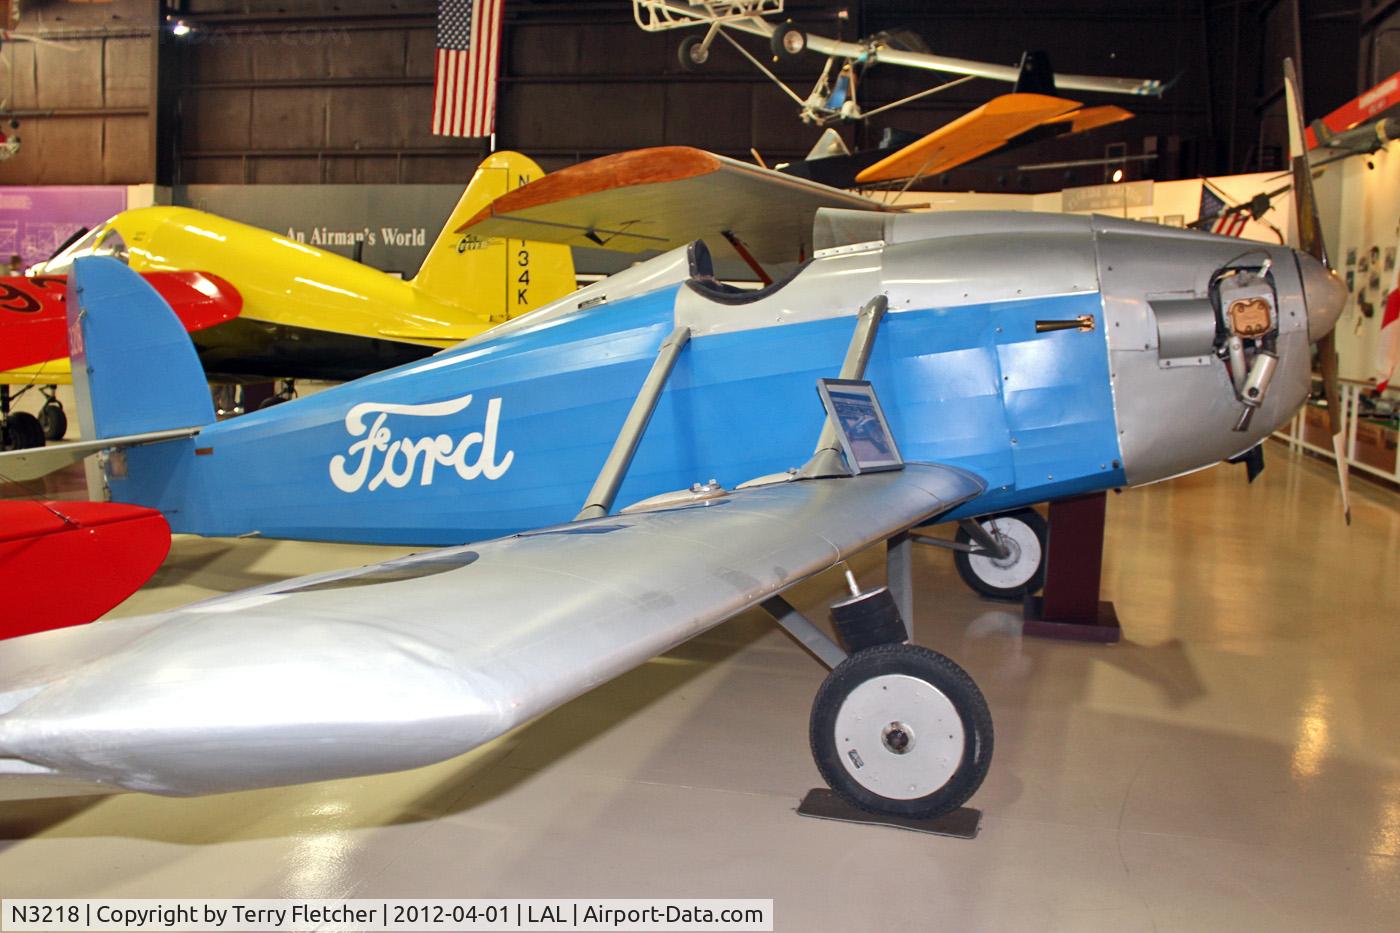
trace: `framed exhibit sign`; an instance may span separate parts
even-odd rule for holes
[[[818,390],[849,466],[854,473],[901,469],[904,464],[871,383],[865,380],[819,379]]]

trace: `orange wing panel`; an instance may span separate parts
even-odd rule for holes
[[[1108,105],[1081,109],[1068,115],[1069,127],[1060,135],[1068,135],[1079,133],[1131,119],[1135,114],[1121,107]]]
[[[868,167],[857,176],[857,183],[872,183],[940,173],[977,158],[1004,145],[1015,137],[1078,108],[1078,102],[1045,95],[1021,94],[1002,95],[949,123],[907,147]]]
[[[599,158],[554,172],[498,197],[455,231],[462,234],[493,216],[506,215],[571,199],[626,187],[683,180],[712,173],[723,167],[720,159],[710,153],[689,147],[673,146],[635,150]]]

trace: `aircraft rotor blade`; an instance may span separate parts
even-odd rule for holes
[[[1304,129],[1302,102],[1295,69],[1291,57],[1284,60],[1284,79],[1289,132],[1298,248],[1317,258],[1327,270],[1332,268],[1327,252],[1314,191]],[[1329,428],[1338,475],[1345,521],[1350,526],[1351,516],[1349,497],[1349,470],[1345,456],[1345,436],[1339,379],[1339,368],[1334,329],[1318,339],[1317,348],[1328,412]]]

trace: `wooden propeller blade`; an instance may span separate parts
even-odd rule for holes
[[[1323,235],[1312,180],[1312,174],[1305,141],[1302,101],[1294,65],[1290,57],[1284,60],[1284,82],[1290,138],[1290,149],[1298,246],[1319,260],[1325,268],[1331,268]],[[1317,342],[1319,360],[1328,412],[1329,426],[1338,473],[1345,521],[1350,526],[1351,516],[1349,497],[1349,470],[1345,456],[1344,420],[1342,414],[1339,379],[1339,367],[1334,332],[1329,332]]]
[[[1329,426],[1337,468],[1343,508],[1346,524],[1351,525],[1351,512],[1349,500],[1349,471],[1345,456],[1345,435],[1339,380],[1339,367],[1334,332],[1329,332],[1317,345],[1325,398],[1327,403]]]

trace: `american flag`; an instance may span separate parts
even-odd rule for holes
[[[464,137],[490,136],[495,130],[495,105],[503,0],[441,0],[438,10],[433,121],[432,132],[437,135]]]
[[[1209,229],[1212,233],[1239,238],[1250,218],[1246,208],[1230,209],[1223,200],[1203,184],[1201,192],[1201,201],[1197,224],[1203,226],[1202,221],[1213,219]]]

